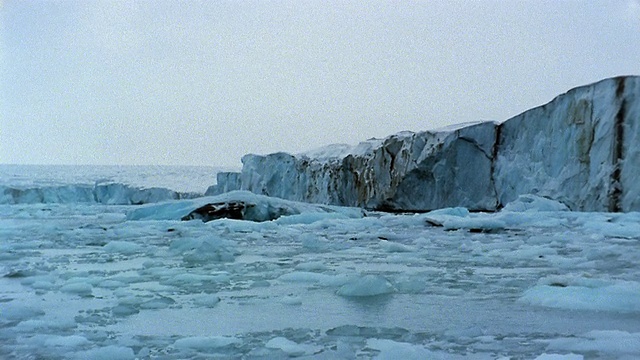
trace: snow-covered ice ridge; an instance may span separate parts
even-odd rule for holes
[[[523,194],[533,194],[561,201],[574,211],[640,211],[640,183],[636,181],[640,168],[640,77],[628,76],[607,79],[568,91],[547,104],[530,110],[503,122],[480,122],[421,132],[402,132],[383,139],[371,139],[355,146],[335,145],[296,155],[281,153],[262,155],[249,154],[242,158],[243,167],[240,173],[218,173],[217,184],[206,192],[211,195],[239,189],[291,200],[395,211],[426,211],[445,207],[462,206],[472,210],[494,211]]]

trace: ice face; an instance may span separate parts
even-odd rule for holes
[[[491,175],[491,155],[496,136],[494,123],[478,123],[459,128],[415,133],[403,132],[381,140],[375,139],[364,142],[350,149],[344,146],[331,146],[295,156],[284,153],[265,155],[247,155],[243,157],[243,171],[236,175],[225,173],[218,175],[218,186],[207,190],[210,194],[239,189],[252,191],[256,193],[298,201],[393,210],[414,210],[435,209],[455,204],[475,209],[494,209],[496,205],[495,191]],[[467,181],[472,176],[474,181]]]
[[[522,197],[499,213],[475,213],[459,207],[422,214],[395,215],[372,212],[355,216],[351,208],[320,213],[315,206],[252,196],[260,208],[282,203],[299,212],[270,221],[258,222],[223,219],[207,222],[178,220],[198,199],[145,207],[90,204],[0,204],[0,358],[15,359],[119,358],[123,359],[274,358],[297,357],[319,359],[387,358],[478,359],[519,358],[563,359],[639,357],[640,303],[640,253],[637,246],[639,213],[579,213],[567,211],[562,204],[533,196]],[[125,215],[141,209],[149,217],[129,221]]]
[[[640,123],[640,77],[629,76],[608,79],[571,90],[545,105],[532,109],[501,123],[490,122],[466,124],[432,131],[399,133],[383,139],[371,139],[356,146],[334,145],[296,155],[281,153],[244,156],[242,172],[219,174],[218,185],[207,190],[210,195],[240,189],[291,200],[396,211],[427,211],[442,208],[460,206],[473,210],[494,211],[524,195],[532,194],[562,202],[572,210],[587,211],[640,211],[640,184],[636,181],[640,164],[640,152],[638,138]]]

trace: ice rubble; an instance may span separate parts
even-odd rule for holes
[[[495,213],[477,213],[461,207],[440,209],[429,213],[396,215],[370,212],[362,217],[362,210],[291,202],[237,191],[219,197],[177,201],[138,207],[86,207],[74,205],[0,205],[0,298],[0,357],[167,359],[226,358],[280,358],[297,357],[317,359],[389,358],[478,359],[526,358],[530,359],[637,358],[640,354],[640,301],[638,236],[640,213],[570,213],[561,203],[532,195],[522,196]],[[294,214],[271,221],[257,222],[223,219],[207,222],[178,220],[206,202],[240,201],[255,203],[258,208],[288,208]],[[439,227],[429,226],[428,220],[443,224]]]
[[[341,296],[348,297],[366,297],[382,295],[393,293],[396,290],[388,280],[381,276],[368,274],[349,281],[339,288],[336,293]]]
[[[110,205],[137,205],[177,199],[194,198],[201,194],[177,192],[169,189],[156,187],[148,188],[140,188],[120,183],[97,183],[93,186],[84,184],[53,186],[27,187],[0,186],[0,204],[24,204],[47,203],[94,203]]]
[[[473,213],[464,207],[445,208],[414,216],[412,221],[426,226],[435,224],[447,231],[464,231],[472,233],[506,233],[528,227],[550,228],[567,226],[567,221],[579,224],[596,236],[612,236],[622,238],[636,238],[640,232],[640,226],[635,225],[638,213],[621,214],[614,218],[603,218],[594,222],[599,215],[595,214],[578,215],[569,211],[563,203],[534,195],[526,194],[509,203],[499,212],[491,214]],[[276,227],[311,224],[318,222],[363,218],[364,212],[359,208],[352,208],[311,204],[291,201],[254,194],[246,191],[233,191],[222,195],[142,206],[131,210],[127,215],[127,220],[179,220],[204,205],[212,203],[244,202],[250,210],[243,219],[260,222],[268,221]],[[541,278],[536,285],[525,291],[518,301],[532,305],[555,308],[640,313],[640,283],[633,281],[617,281],[587,278],[582,276],[553,276],[548,278]],[[367,297],[392,294],[398,291],[420,291],[424,287],[415,281],[391,283],[384,276],[371,274],[333,275],[316,272],[327,268],[322,264],[302,264],[294,271],[281,275],[278,280],[289,283],[306,283],[326,287],[336,287],[336,295],[348,298]],[[222,238],[209,236],[201,238],[176,240],[169,247],[170,251],[181,255],[185,264],[199,265],[220,262],[233,262],[238,253],[234,251],[237,244]],[[523,245],[509,258],[522,261],[533,258],[553,259],[558,256],[556,251],[533,243]],[[377,245],[379,250],[402,258],[403,254],[413,254],[417,247],[393,241],[393,234],[378,234]],[[118,241],[111,241],[104,246],[105,251],[129,255],[142,251],[139,245]],[[320,252],[340,248],[340,244],[324,244],[320,239],[307,240],[307,235],[301,234],[300,239],[306,251]],[[91,287],[77,285],[71,278],[61,290],[72,293],[91,294]],[[252,226],[222,222],[226,226],[247,231],[256,230]],[[466,249],[467,245],[462,244],[459,251],[477,253],[487,251],[475,244],[473,250]],[[199,279],[183,275],[178,281],[195,281]],[[499,248],[492,251],[496,255],[505,249]],[[375,218],[383,215],[371,213]],[[571,264],[557,263],[561,267]],[[607,248],[602,248],[603,255],[607,252]],[[590,263],[586,258],[585,267]]]
[[[603,279],[595,279],[587,277],[563,276],[551,276],[553,277],[540,279],[538,285],[527,290],[519,300],[533,305],[572,310],[582,310],[609,311],[623,313],[640,313],[640,283],[633,281],[615,281]]]
[[[571,90],[547,104],[527,111],[502,123],[486,122],[459,125],[434,131],[397,133],[384,139],[371,139],[354,147],[335,145],[296,155],[277,153],[263,156],[250,154],[243,157],[243,167],[240,173],[219,173],[218,183],[206,192],[210,195],[240,189],[291,200],[399,211],[424,211],[448,207],[460,206],[473,210],[495,210],[523,195],[530,193],[560,201],[573,210],[588,211],[640,211],[640,183],[636,181],[640,160],[640,100],[640,76],[612,78]]]

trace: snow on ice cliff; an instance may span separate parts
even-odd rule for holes
[[[635,178],[640,169],[640,77],[630,76],[612,78],[571,90],[545,105],[527,111],[502,123],[484,122],[465,124],[433,131],[399,133],[383,139],[372,139],[354,146],[334,145],[302,154],[275,153],[263,156],[251,154],[242,157],[243,167],[240,173],[218,173],[217,184],[207,191],[208,196],[234,190],[244,190],[291,200],[395,211],[427,211],[440,208],[460,206],[473,210],[495,210],[525,194],[534,194],[563,202],[572,210],[587,211],[640,211],[640,185]]]

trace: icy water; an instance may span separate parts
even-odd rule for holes
[[[575,213],[563,211],[505,211],[495,214],[471,214],[461,209],[449,209],[429,214],[401,215],[370,213],[361,218],[323,218],[259,223],[232,220],[194,221],[126,220],[126,214],[138,207],[94,204],[0,204],[0,359],[198,359],[221,358],[255,359],[302,358],[325,359],[630,359],[640,358],[640,214]],[[167,184],[180,182],[168,174]],[[431,226],[435,219],[442,227]]]

